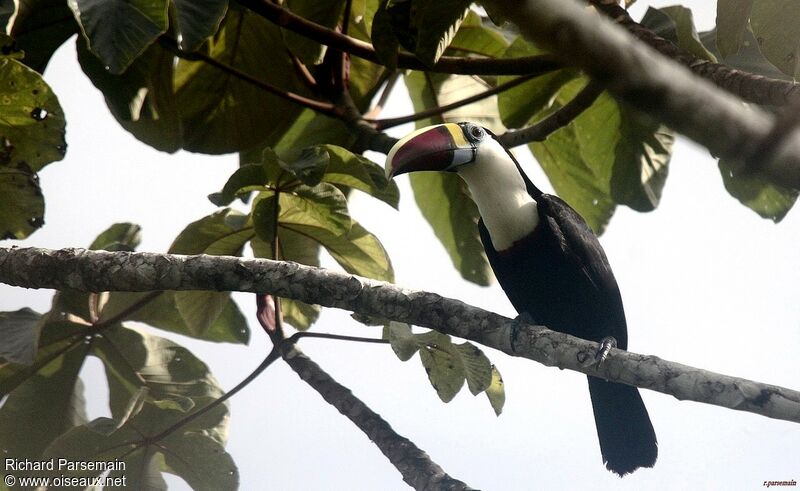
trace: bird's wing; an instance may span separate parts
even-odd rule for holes
[[[542,217],[546,220],[562,250],[565,260],[572,262],[576,269],[580,270],[589,282],[599,291],[618,292],[618,287],[607,258],[597,238],[580,215],[561,199],[552,195],[542,194],[538,200]]]

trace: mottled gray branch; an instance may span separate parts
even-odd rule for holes
[[[761,158],[762,143],[769,133],[775,121],[774,117],[759,108],[745,106],[739,98],[720,90],[710,82],[695,75],[686,67],[664,56],[642,42],[606,17],[585,8],[585,4],[570,0],[488,0],[487,5],[518,25],[523,34],[539,44],[550,49],[567,64],[579,67],[604,85],[613,96],[625,103],[659,119],[672,128],[705,146],[715,155],[742,164],[762,160],[760,170],[777,184],[800,190],[800,129],[796,128],[785,137],[767,159]]]
[[[526,325],[496,314],[433,293],[404,289],[391,284],[294,263],[221,256],[185,256],[165,254],[92,251],[81,249],[50,250],[34,248],[12,249],[0,248],[0,282],[27,288],[73,289],[90,292],[115,291],[204,290],[265,293],[329,307],[345,309],[370,317],[390,319],[434,329],[440,332],[471,340],[515,356],[524,357],[538,362],[672,395],[680,400],[691,400],[800,423],[800,392],[780,387],[715,373],[649,356],[613,349],[605,363],[599,367],[591,363],[597,344],[538,326]]]
[[[297,373],[299,377],[313,388],[330,404],[357,426],[382,452],[402,475],[404,481],[417,490],[463,491],[472,489],[464,483],[451,477],[424,452],[408,439],[397,434],[383,418],[373,411],[348,389],[337,382],[316,363],[305,355],[294,343],[286,342],[282,347],[282,357],[291,368]]]

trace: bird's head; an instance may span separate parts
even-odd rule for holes
[[[457,171],[459,167],[475,162],[478,158],[483,141],[490,138],[486,129],[478,125],[467,122],[441,124],[422,128],[404,137],[395,144],[388,154],[386,162],[386,173],[389,178],[405,173],[419,171]]]
[[[386,173],[389,178],[405,173],[420,171],[441,171],[456,172],[466,183],[490,234],[495,248],[502,251],[533,230],[538,222],[535,207],[535,198],[541,195],[524,173],[514,157],[489,130],[470,122],[460,122],[435,125],[420,129],[399,140],[388,153],[386,164]]]

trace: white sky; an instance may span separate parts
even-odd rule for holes
[[[507,400],[503,416],[496,418],[483,395],[473,399],[466,389],[449,404],[442,404],[430,387],[417,357],[403,364],[384,346],[304,340],[300,346],[320,365],[420,447],[453,476],[481,489],[753,489],[766,480],[800,480],[800,426],[642,391],[658,436],[660,453],[656,466],[620,480],[602,468],[584,376],[485,350],[505,377]],[[796,351],[800,343],[800,304],[798,300],[800,217],[795,210],[778,226],[761,219],[726,194],[714,162],[703,149],[682,140],[677,144],[661,206],[647,215],[620,208],[601,240],[615,271],[626,306],[632,350],[702,368],[792,388],[800,388]],[[19,245],[49,247],[83,247],[111,223],[131,220],[144,226],[143,251],[164,251],[184,225],[216,210],[204,197],[220,188],[237,164],[235,156],[211,157],[186,153],[170,156],[150,149],[122,130],[109,114],[100,94],[79,70],[71,41],[58,51],[45,75],[60,99],[68,120],[68,152],[65,161],[52,164],[40,174],[47,204],[46,227]],[[242,489],[407,489],[397,472],[367,439],[281,363],[277,363],[233,400],[229,449],[240,469]],[[416,209],[406,179],[401,177],[401,212],[356,194],[351,204],[352,215],[381,239],[390,254],[401,286],[430,290],[511,316],[513,311],[498,286],[480,288],[462,281]],[[208,363],[225,388],[231,388],[260,362],[270,347],[253,317],[253,296],[237,295],[254,331],[249,347],[211,344],[179,339]],[[0,311],[28,306],[46,312],[51,296],[50,291],[28,291],[0,285]],[[379,337],[379,330],[358,325],[344,312],[327,310],[314,330]],[[383,116],[407,115],[411,107],[400,86]],[[90,388],[92,416],[106,415],[102,383]],[[549,187],[526,151],[519,152],[536,183]],[[706,7],[700,21],[702,29],[713,25],[713,3],[691,2]],[[99,363],[91,360],[86,370],[95,381]],[[411,129],[408,125],[393,132],[398,137]]]

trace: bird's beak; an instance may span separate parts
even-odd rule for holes
[[[467,141],[461,127],[454,123],[446,123],[422,128],[408,135],[397,142],[388,153],[385,169],[388,179],[400,174],[417,171],[451,171],[461,165],[471,162],[475,159],[476,149],[474,145]]]

